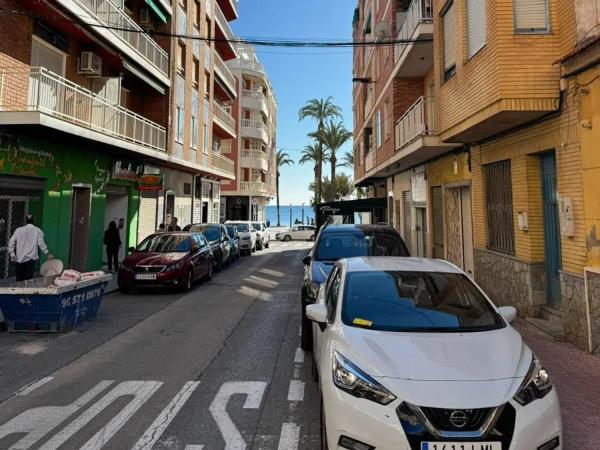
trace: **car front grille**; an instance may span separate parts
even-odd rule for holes
[[[431,408],[421,407],[422,411],[429,421],[438,429],[444,431],[475,431],[480,429],[485,421],[492,412],[492,408],[478,409],[470,409],[460,410],[436,408]],[[458,422],[456,418],[460,419]]]
[[[133,270],[135,274],[136,273],[158,273],[164,270],[165,266],[135,266]]]

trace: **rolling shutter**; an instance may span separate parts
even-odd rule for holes
[[[468,58],[470,58],[476,54],[479,50],[485,46],[486,42],[486,2],[482,0],[467,0],[466,4],[467,12],[468,45]]]
[[[452,4],[447,9],[443,17],[443,28],[444,50],[444,70],[446,71],[456,65],[458,57],[458,49],[456,19],[456,7]]]
[[[404,219],[403,223],[404,235],[403,235],[405,243],[410,252],[412,252],[411,240],[412,234],[412,198],[411,191],[404,191],[402,195],[403,197],[403,209]]]
[[[432,187],[432,204],[433,226],[433,240],[434,248],[433,246],[434,258],[442,259],[445,257],[444,250],[444,232],[443,225],[442,192],[442,187]]]
[[[138,223],[138,233],[137,240],[139,244],[143,239],[152,234],[156,231],[157,201],[157,193],[153,192],[140,192],[139,220]]]
[[[514,21],[516,31],[525,32],[545,31],[549,29],[548,20],[548,0],[514,0]]]

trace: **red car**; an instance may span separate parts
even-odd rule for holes
[[[185,291],[190,290],[196,280],[201,279],[211,280],[213,275],[213,255],[209,244],[201,233],[176,232],[174,233],[159,233],[151,235],[139,244],[137,248],[130,248],[131,254],[125,258],[119,270],[118,277],[119,289],[125,292],[138,287],[175,287]]]

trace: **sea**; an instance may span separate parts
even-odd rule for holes
[[[280,205],[280,226],[291,226],[296,223],[301,223],[303,216],[304,218],[304,223],[309,225],[311,219],[316,220],[314,211],[311,206],[307,205],[302,206],[298,205]],[[265,210],[266,216],[266,220],[272,228],[278,226],[277,219],[277,209],[276,205],[268,205]],[[291,211],[291,221],[290,218],[290,209]],[[304,216],[303,215],[304,210]]]

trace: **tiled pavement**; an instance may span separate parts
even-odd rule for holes
[[[569,343],[555,341],[535,328],[523,321],[519,320],[514,325],[521,333],[526,341],[542,361],[549,371],[558,392],[561,404],[565,443],[564,450],[600,450],[600,358],[586,353]]]

